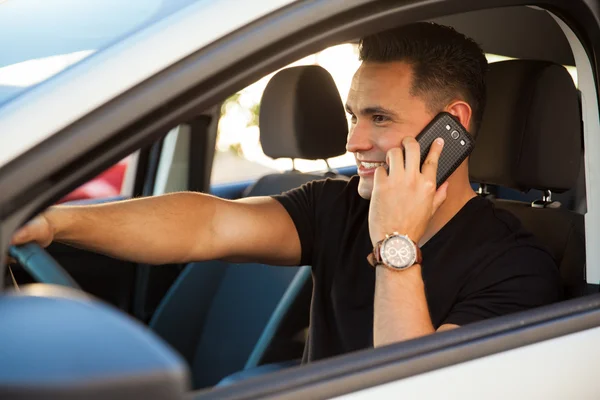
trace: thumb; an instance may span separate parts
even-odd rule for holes
[[[19,245],[27,242],[30,241],[30,228],[28,224],[26,224],[26,225],[17,230],[17,231],[12,237],[10,243],[12,245]]]
[[[35,241],[42,245],[47,241],[50,234],[47,220],[42,215],[38,215],[15,232],[11,239],[11,245],[19,245],[34,241]]]
[[[435,195],[434,196],[433,201],[433,205],[432,214],[434,214],[445,200],[447,196],[447,191],[449,183],[446,181],[438,188]]]

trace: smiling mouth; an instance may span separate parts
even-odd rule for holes
[[[361,161],[360,164],[361,167],[365,169],[373,169],[377,168],[381,166],[386,166],[386,163],[384,162],[365,162]]]

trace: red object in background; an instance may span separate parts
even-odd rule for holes
[[[71,192],[60,200],[58,204],[71,201],[89,199],[105,198],[118,196],[120,195],[128,160],[125,159],[115,165],[102,173],[95,178]]]

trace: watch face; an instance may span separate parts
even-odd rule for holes
[[[393,235],[386,239],[381,248],[381,258],[384,263],[394,268],[401,269],[413,265],[416,259],[416,252],[415,247],[409,239],[402,235]]]

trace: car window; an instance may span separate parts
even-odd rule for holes
[[[229,97],[222,107],[222,116],[219,122],[219,128],[211,182],[215,184],[255,179],[263,175],[270,173],[287,171],[292,169],[292,163],[290,159],[271,159],[263,153],[259,138],[258,116],[261,96],[268,82],[276,71]],[[285,67],[305,65],[319,65],[326,69],[332,76],[340,93],[341,98],[345,100],[350,87],[352,77],[359,65],[357,45],[348,43],[331,47],[297,61]],[[297,170],[304,172],[326,170],[327,166],[323,160],[296,160],[294,165]],[[332,169],[354,164],[354,158],[349,154],[327,160]]]
[[[292,161],[288,159],[272,159],[264,154],[260,143],[258,118],[261,96],[268,82],[276,71],[229,97],[222,106],[222,114],[219,124],[217,141],[211,180],[211,184],[222,184],[256,179],[267,174],[292,170]],[[360,64],[358,57],[358,44],[347,43],[331,47],[297,61],[285,67],[304,65],[320,65],[332,75],[343,101],[347,96],[353,75]],[[301,172],[323,171],[328,168],[323,160],[295,160],[294,167]],[[332,169],[353,165],[355,161],[351,153],[327,160]],[[486,54],[489,63],[507,60],[515,58],[494,54]],[[577,72],[574,66],[565,66],[573,78],[577,86]]]
[[[139,30],[199,0],[153,0],[124,2],[119,0],[87,1],[71,0],[9,0],[0,2],[0,46],[3,50],[0,54],[0,105],[31,87],[50,78],[63,70]]]

